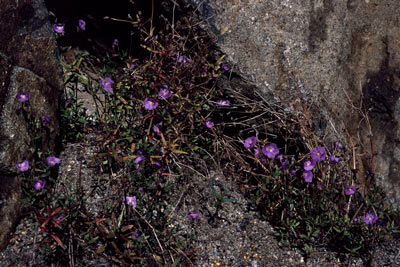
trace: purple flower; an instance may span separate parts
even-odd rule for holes
[[[261,152],[260,148],[256,148],[254,151],[254,157],[259,158],[261,156]]]
[[[190,214],[186,217],[193,219],[200,219],[200,214],[192,213],[194,214]]]
[[[217,103],[219,106],[229,106],[230,105],[230,101],[228,100],[218,100]]]
[[[29,168],[29,164],[28,160],[24,160],[16,164],[16,166],[19,171],[24,172],[28,170]]]
[[[285,160],[280,160],[281,164],[280,168],[278,169],[281,170],[287,170],[289,166],[289,160],[287,159],[283,159]]]
[[[206,127],[210,129],[214,126],[214,122],[212,120],[208,120],[202,123],[206,126]]]
[[[34,186],[35,190],[39,191],[40,190],[44,188],[46,183],[46,181],[38,179],[38,181],[37,179],[34,183]]]
[[[358,218],[354,218],[353,221],[353,222],[357,223],[358,222]]]
[[[54,24],[53,27],[54,31],[60,34],[64,34],[65,32],[64,30],[65,24],[64,24],[58,23],[60,24]]]
[[[221,66],[225,71],[228,71],[230,68],[226,65],[222,63]]]
[[[119,43],[118,39],[114,39],[112,46],[112,49],[116,49],[115,48],[118,44]]]
[[[46,116],[41,116],[40,120],[41,120],[42,123],[46,126],[50,124],[51,120],[51,118]]]
[[[184,66],[188,65],[188,58],[186,56],[180,55],[178,58],[177,62],[179,63],[183,63]]]
[[[337,150],[341,150],[342,148],[342,144],[339,142],[334,142],[335,149]]]
[[[314,168],[316,163],[315,162],[313,159],[308,159],[304,162],[303,166],[304,170],[309,171],[310,171]]]
[[[153,125],[153,129],[154,133],[156,133],[159,137],[161,134],[161,133],[158,125]]]
[[[47,164],[52,167],[58,164],[60,164],[60,159],[56,157],[52,156],[50,156],[46,158]]]
[[[320,146],[316,146],[310,153],[312,158],[315,162],[318,162],[323,161],[326,157],[326,152],[324,148]]]
[[[79,20],[78,23],[79,28],[84,31],[85,31],[86,27],[86,22],[83,20]]]
[[[160,90],[158,95],[159,99],[164,100],[168,99],[168,98],[173,95],[172,94],[168,88],[168,86],[166,85],[164,85],[161,90]]]
[[[114,82],[111,78],[107,77],[105,78],[101,78],[100,81],[100,85],[104,90],[108,92],[112,92],[113,88],[112,89]]]
[[[144,101],[144,106],[146,110],[153,110],[158,107],[158,102],[151,98],[145,98]]]
[[[253,136],[249,137],[244,141],[244,146],[246,149],[250,149],[254,147],[255,146],[257,141],[257,137]]]
[[[275,143],[271,143],[271,144],[264,146],[264,148],[262,150],[263,154],[270,159],[274,159],[276,155],[280,154],[279,153],[279,149],[278,149],[276,144]]]
[[[139,234],[136,232],[133,233],[134,240],[137,240],[139,238]]]
[[[134,162],[135,167],[136,166],[140,164],[141,162],[145,160],[145,157],[141,155],[139,156],[137,156]]]
[[[309,183],[312,182],[313,175],[311,171],[304,171],[302,175],[303,178],[305,182]]]
[[[338,157],[336,157],[332,154],[330,157],[330,163],[333,164],[337,164],[340,160],[340,158]]]
[[[136,208],[137,202],[136,197],[134,196],[132,197],[126,197],[125,200],[127,204],[133,206],[131,207]]]
[[[28,100],[29,100],[30,94],[31,93],[25,93],[21,92],[17,94],[17,97],[18,101],[22,103]]]
[[[160,167],[161,167],[161,165],[159,161],[154,161],[153,164],[153,166]]]
[[[296,169],[295,171],[294,169],[290,171],[291,176],[292,175],[295,175],[296,173]]]
[[[56,217],[58,218],[53,218],[53,221],[58,224],[60,223],[65,219],[61,216]]]
[[[352,187],[347,188],[344,190],[346,195],[353,195],[354,194],[356,189],[355,186],[350,186]]]
[[[366,213],[362,218],[365,224],[370,225],[371,225],[375,224],[378,219],[378,217],[373,213]]]
[[[66,99],[67,104],[68,103],[71,103],[73,101],[71,100],[73,99],[70,98]]]

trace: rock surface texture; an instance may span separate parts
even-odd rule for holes
[[[352,150],[351,144],[358,144],[357,154],[359,177],[364,177],[363,173],[372,168],[378,175],[379,182],[395,205],[400,208],[400,75],[400,0],[277,0],[231,0],[227,1],[197,0],[188,0],[200,13],[207,20],[203,25],[214,37],[221,50],[234,65],[234,70],[256,85],[262,92],[274,94],[272,101],[278,101],[289,108],[296,107],[295,103],[307,103],[317,134],[331,141],[336,139],[346,140]]]
[[[62,89],[61,68],[59,63],[57,46],[52,28],[48,20],[48,12],[42,0],[2,0],[0,7],[0,138],[0,251],[6,245],[8,236],[19,215],[21,208],[20,202],[22,177],[16,168],[16,163],[25,160],[31,160],[34,134],[33,125],[41,128],[40,117],[46,116],[52,119],[47,127],[42,139],[42,150],[54,149],[54,143],[58,130],[57,114],[58,100]],[[30,93],[30,99],[23,104],[18,101],[17,96],[19,92]],[[28,121],[35,122],[31,125]]]

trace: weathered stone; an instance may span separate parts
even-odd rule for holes
[[[361,145],[356,154],[374,154],[373,161],[371,157],[359,156],[359,177],[363,177],[363,170],[373,168],[380,178],[379,182],[393,200],[397,198],[396,205],[400,209],[400,99],[400,0],[273,0],[269,1],[257,0],[232,0],[228,1],[196,0],[187,0],[195,6],[206,21],[203,25],[214,37],[221,50],[234,65],[234,69],[263,92],[271,92],[283,105],[291,107],[294,102],[306,101],[311,108],[317,134],[331,140],[339,138],[348,142]]]
[[[4,0],[0,6],[0,133],[0,249],[4,248],[9,234],[18,217],[21,210],[20,200],[22,178],[17,174],[16,163],[23,160],[32,158],[33,131],[27,120],[28,116],[38,121],[41,116],[47,116],[52,119],[50,124],[41,144],[43,150],[54,149],[55,139],[58,132],[57,109],[62,86],[62,81],[61,77],[62,71],[59,63],[57,46],[52,28],[48,20],[48,12],[42,0]],[[30,93],[30,98],[25,108],[16,98],[19,92]]]

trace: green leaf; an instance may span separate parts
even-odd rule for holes
[[[233,199],[225,198],[221,201],[224,202],[234,202],[237,200]]]
[[[206,111],[210,110],[210,106],[206,104],[203,104],[202,108],[205,110],[208,110]]]
[[[171,266],[171,267],[175,267],[178,266],[179,261],[180,263],[180,258],[176,260]]]
[[[313,248],[307,244],[305,242],[304,246],[306,250],[307,253],[309,254],[313,252]]]
[[[88,246],[89,245],[93,243],[99,239],[99,236],[97,236],[93,238],[88,242]]]
[[[334,226],[333,225],[333,229],[337,232],[340,233],[341,231],[338,227]]]
[[[314,230],[314,233],[312,235],[313,237],[317,237],[319,235],[320,231],[318,228],[315,232]]]

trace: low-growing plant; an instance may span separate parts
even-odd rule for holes
[[[301,248],[307,255],[324,248],[343,257],[358,256],[370,258],[377,244],[383,240],[385,235],[397,232],[398,213],[386,202],[384,192],[374,183],[374,173],[370,170],[362,180],[354,164],[354,154],[349,155],[348,150],[338,142],[328,146],[318,146],[317,138],[312,132],[312,123],[304,123],[308,120],[300,114],[297,119],[276,107],[266,107],[264,103],[257,106],[254,101],[253,109],[257,115],[257,110],[265,111],[270,108],[270,114],[263,120],[256,115],[250,114],[243,118],[247,125],[264,125],[264,129],[269,129],[269,135],[250,127],[241,131],[249,133],[243,139],[242,143],[230,143],[234,150],[239,151],[239,145],[243,152],[237,152],[235,158],[244,171],[249,183],[255,187],[253,191],[256,203],[266,218],[273,223],[281,243],[289,246]],[[279,116],[282,122],[278,128],[271,127],[267,128],[268,116]],[[363,184],[359,181],[368,181],[368,184]]]
[[[273,223],[282,244],[301,248],[308,254],[323,247],[345,256],[367,256],[386,234],[396,232],[396,212],[388,205],[380,188],[360,183],[356,167],[349,167],[348,160],[352,155],[339,143],[325,145],[313,134],[310,120],[305,116],[306,112],[293,114],[268,101],[267,96],[255,93],[252,89],[233,89],[217,87],[217,83],[223,75],[226,82],[232,77],[231,69],[224,63],[224,57],[214,52],[211,40],[188,15],[172,25],[167,20],[160,20],[161,29],[158,33],[152,25],[137,15],[135,21],[115,20],[133,25],[136,34],[140,35],[141,49],[132,55],[115,40],[111,45],[111,52],[104,55],[98,81],[94,81],[85,74],[81,67],[85,57],[78,55],[76,60],[63,62],[65,83],[64,104],[61,110],[62,133],[64,142],[83,141],[90,121],[100,152],[88,163],[110,174],[114,195],[107,200],[96,218],[85,208],[80,185],[81,173],[77,174],[79,182],[77,192],[67,196],[51,189],[56,179],[54,166],[60,164],[50,151],[42,152],[41,141],[47,132],[35,133],[34,156],[31,162],[21,159],[16,167],[30,179],[25,189],[26,204],[32,206],[43,233],[48,233],[41,245],[48,245],[51,260],[70,263],[86,254],[101,255],[122,266],[166,266],[191,265],[195,255],[190,238],[179,236],[179,227],[170,227],[170,204],[176,183],[183,182],[180,162],[187,162],[195,167],[199,158],[215,165],[223,165],[225,172],[231,171],[240,183],[245,184],[263,216]],[[222,188],[219,194],[212,183],[211,190],[215,198],[216,212],[211,217],[216,218],[224,203],[235,201],[226,197],[227,192]],[[96,109],[89,119],[77,92],[92,96]],[[38,119],[32,118],[26,107],[29,95],[21,92],[18,98],[22,106],[20,111],[33,126],[38,125]],[[59,36],[65,35],[64,25],[58,23],[53,27]],[[86,23],[80,19],[78,26],[81,31],[86,30]],[[194,221],[200,219],[200,213],[187,214]],[[373,182],[374,176],[371,171],[365,179]],[[41,131],[48,121],[43,118]]]

